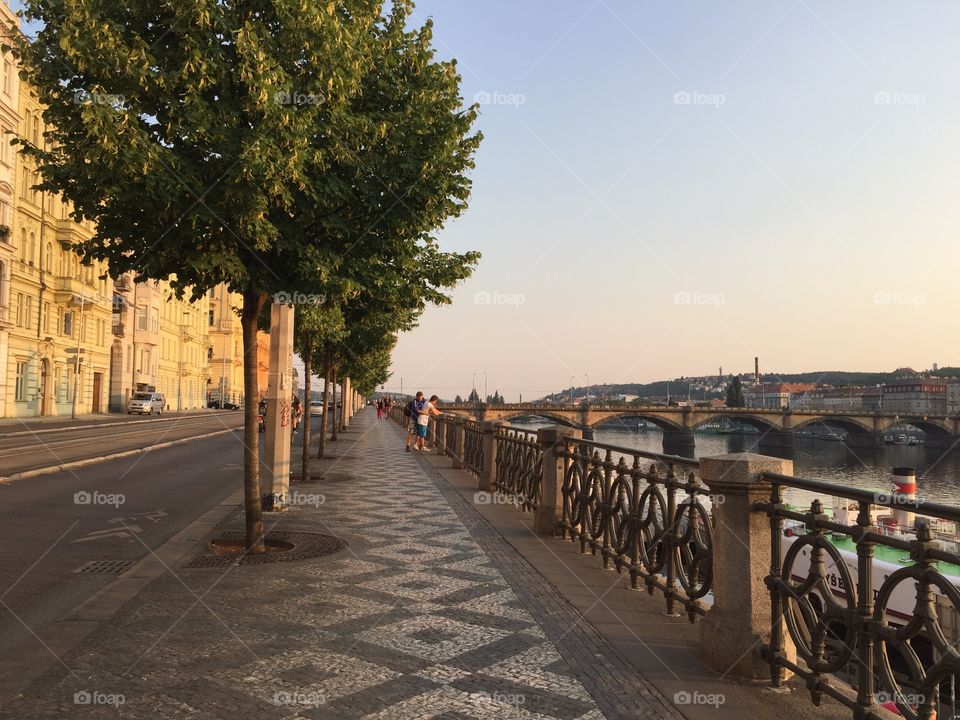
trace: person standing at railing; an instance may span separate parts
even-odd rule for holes
[[[405,420],[404,422],[407,432],[405,451],[410,453],[411,443],[413,439],[416,426],[416,421],[427,402],[422,391],[418,391],[414,399],[409,402],[404,410]]]
[[[426,440],[431,416],[439,416],[441,413],[436,406],[439,402],[438,396],[434,395],[430,397],[430,401],[425,403],[420,411],[416,421],[417,438],[414,447],[420,451],[429,451],[430,449],[426,447]]]

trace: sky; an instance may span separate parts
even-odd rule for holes
[[[459,60],[465,103],[482,102],[482,133],[470,210],[437,234],[445,250],[480,250],[484,256],[474,276],[453,292],[453,305],[427,310],[418,329],[401,336],[387,389],[466,396],[474,382],[481,392],[499,390],[510,401],[536,398],[567,387],[753,370],[754,355],[765,373],[959,365],[957,296],[960,145],[960,6],[953,2],[682,1],[588,0],[419,0],[415,19],[433,18],[438,53]]]
[[[418,328],[401,336],[386,389],[466,396],[472,387],[528,401],[567,387],[749,371],[757,355],[764,373],[960,365],[957,311],[960,143],[960,5],[951,0],[905,3],[898,0],[725,0],[419,0],[414,21],[434,20],[437,53],[459,61],[465,104],[480,102],[483,144],[478,154],[470,210],[437,233],[444,250],[478,250],[484,255],[473,277],[456,289],[450,306],[427,309]]]

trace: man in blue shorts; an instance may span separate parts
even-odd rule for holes
[[[430,401],[425,403],[416,419],[416,423],[417,437],[414,446],[416,450],[423,451],[427,450],[426,443],[430,419],[431,415],[440,415],[441,413],[435,406],[440,403],[438,396],[434,395],[430,398]]]

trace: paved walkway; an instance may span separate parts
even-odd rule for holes
[[[383,719],[548,718],[575,719],[680,717],[669,703],[651,686],[438,474],[412,454],[403,454],[394,426],[366,411],[355,418],[352,430],[330,448],[339,457],[322,465],[324,480],[294,485],[296,508],[269,521],[274,530],[326,532],[348,541],[349,549],[323,559],[227,568],[184,569],[201,545],[133,598],[108,622],[29,686],[21,697],[0,709],[1,717],[55,718],[59,717]],[[234,514],[221,529],[241,528],[241,516]]]

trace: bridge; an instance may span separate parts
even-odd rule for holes
[[[819,426],[848,432],[847,445],[853,448],[874,448],[883,446],[885,434],[895,426],[907,424],[927,433],[927,446],[945,449],[960,445],[960,416],[922,416],[880,412],[874,413],[803,409],[685,407],[623,403],[588,404],[584,403],[555,404],[535,403],[492,405],[464,403],[443,404],[443,411],[480,421],[506,421],[526,417],[538,417],[581,430],[587,439],[592,439],[594,430],[599,426],[622,418],[635,418],[650,422],[664,432],[664,451],[673,454],[690,455],[695,447],[694,433],[698,428],[722,419],[731,420],[760,430],[760,448],[788,449],[793,447],[795,432],[804,427]]]

